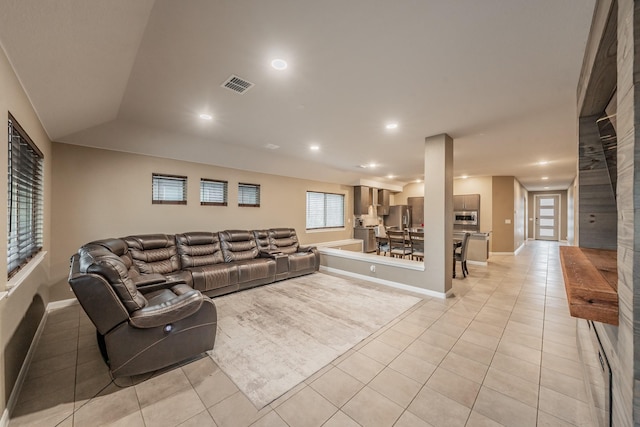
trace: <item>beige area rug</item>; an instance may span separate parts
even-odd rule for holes
[[[258,409],[262,408],[319,370],[418,302],[419,298],[403,294],[391,289],[375,289],[349,280],[320,273],[316,273],[244,291],[214,299],[218,313],[217,335],[214,349],[209,353],[213,359]]]

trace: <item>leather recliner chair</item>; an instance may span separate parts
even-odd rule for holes
[[[289,278],[311,273],[319,270],[319,258],[317,248],[313,246],[300,246],[295,229],[291,228],[278,228],[269,230],[269,234],[270,250],[279,252],[288,256],[288,276]]]
[[[126,243],[120,239],[109,239],[90,243],[84,246],[72,257],[69,282],[79,302],[97,329],[98,340],[113,377],[131,376],[160,369],[199,355],[213,348],[216,333],[217,315],[214,303],[196,290],[179,280],[168,281],[162,274],[140,274],[133,262]]]

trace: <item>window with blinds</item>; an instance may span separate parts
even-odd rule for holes
[[[307,192],[306,209],[306,229],[311,229],[334,228],[344,227],[344,200],[345,196],[341,194],[314,192]]]
[[[8,229],[7,254],[7,265],[8,277],[12,277],[22,266],[26,265],[31,258],[42,249],[43,241],[43,166],[44,158],[41,152],[14,118],[9,113],[8,126]]]
[[[187,177],[181,176],[158,174],[154,173],[152,176],[152,204],[187,204],[186,195],[187,197]]]
[[[227,195],[228,183],[227,181],[213,180],[202,178],[200,184],[200,195],[201,205],[216,206],[227,206]]]
[[[239,183],[238,188],[238,206],[243,207],[260,207],[260,185],[255,184]]]

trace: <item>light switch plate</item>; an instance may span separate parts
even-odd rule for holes
[[[511,224],[511,220],[509,219],[505,219],[505,224]]]

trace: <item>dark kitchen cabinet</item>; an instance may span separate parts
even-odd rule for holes
[[[377,211],[378,215],[389,215],[390,195],[390,191],[385,189],[378,189],[377,192],[378,198],[378,202]]]
[[[407,199],[407,203],[411,208],[411,227],[422,227],[424,223],[424,197],[410,197]]]
[[[368,207],[372,204],[370,187],[364,186],[354,186],[354,215],[366,215],[368,212]]]
[[[453,211],[478,211],[480,207],[480,194],[468,194],[466,195],[453,195]]]

